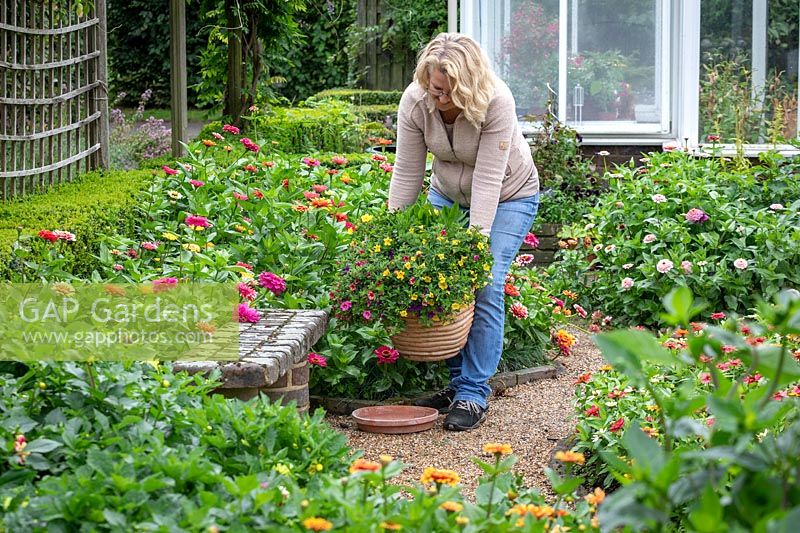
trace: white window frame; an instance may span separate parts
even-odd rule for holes
[[[608,121],[586,122],[571,126],[581,133],[586,144],[645,145],[675,142],[693,149],[703,146],[699,135],[700,27],[701,0],[660,0],[661,32],[660,39],[661,56],[659,74],[668,83],[661,83],[661,105],[665,106],[660,124],[637,124],[628,122]],[[482,28],[481,21],[500,23],[491,15],[489,7],[509,6],[507,1],[470,0],[447,0],[452,14],[455,9],[452,5],[458,2],[460,9],[459,26],[455,28],[455,17],[451,14],[449,30],[461,32],[475,39],[485,46],[491,32],[486,28]],[[558,109],[559,120],[565,123],[569,94],[567,89],[568,13],[570,0],[559,0],[559,86]],[[538,124],[521,121],[525,134],[536,132]],[[784,154],[799,154],[800,150],[784,145],[778,147]],[[753,14],[759,18],[763,10],[759,7]],[[763,145],[750,145],[753,150],[761,150]],[[800,101],[800,84],[798,84],[798,98]],[[727,148],[718,144],[717,149]],[[797,117],[800,123],[800,108]]]
[[[655,81],[668,80],[664,83],[660,83],[659,93],[656,97],[656,105],[660,106],[660,123],[637,123],[633,121],[587,121],[577,124],[567,116],[568,103],[573,94],[567,85],[568,77],[568,24],[572,21],[574,34],[576,20],[570,21],[569,9],[579,0],[559,0],[559,80],[558,117],[560,121],[569,125],[584,136],[643,136],[652,136],[663,138],[671,133],[670,73],[672,69],[670,59],[672,55],[670,44],[672,34],[670,30],[671,12],[671,0],[655,0],[657,8],[656,19],[656,32]],[[575,40],[577,36],[573,35],[571,39]]]

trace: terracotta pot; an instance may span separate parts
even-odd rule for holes
[[[439,415],[438,410],[428,407],[396,405],[386,405],[382,406],[364,407],[352,411],[352,415],[361,431],[376,433],[399,434],[423,431],[432,428]]]
[[[473,319],[474,313],[474,303],[453,317],[448,321],[434,324],[430,326],[425,326],[416,318],[406,319],[404,330],[391,337],[394,348],[398,350],[401,356],[407,359],[415,361],[437,361],[446,359],[456,356],[466,343]]]

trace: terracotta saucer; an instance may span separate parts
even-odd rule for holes
[[[438,410],[428,407],[424,407],[400,405],[385,405],[359,408],[352,412],[352,416],[355,420],[360,430],[367,432],[391,434],[400,434],[424,431],[432,428],[439,414]]]

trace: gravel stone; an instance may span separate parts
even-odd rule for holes
[[[598,370],[605,362],[587,333],[570,328],[578,339],[571,356],[558,359],[562,366],[555,378],[534,381],[505,390],[490,399],[487,420],[477,429],[467,432],[453,432],[442,430],[444,415],[440,416],[433,429],[425,432],[401,435],[389,435],[361,432],[349,416],[328,415],[326,419],[332,427],[345,434],[352,448],[362,450],[365,458],[377,461],[380,454],[389,454],[406,464],[407,468],[397,480],[402,483],[417,482],[426,466],[456,470],[460,477],[465,496],[471,499],[482,472],[469,458],[482,455],[482,446],[490,442],[509,443],[519,459],[513,470],[523,475],[528,486],[539,488],[545,494],[551,493],[544,470],[557,443],[575,431],[572,402],[576,378],[581,374]]]

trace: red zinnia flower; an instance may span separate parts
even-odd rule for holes
[[[619,419],[612,424],[608,429],[612,432],[617,432],[623,428],[625,422],[623,417],[620,417]]]

